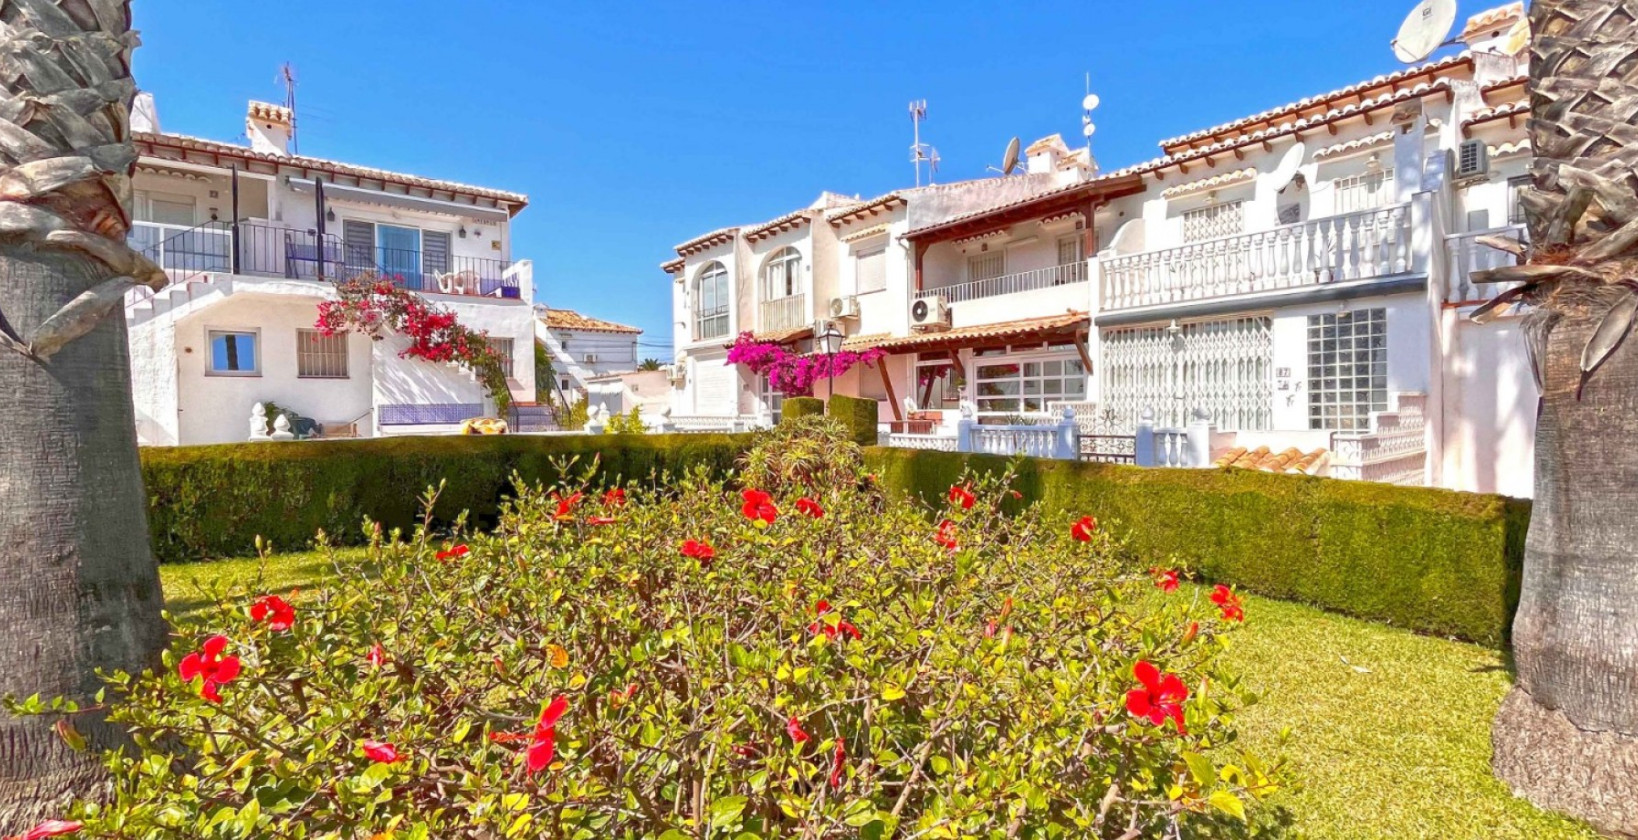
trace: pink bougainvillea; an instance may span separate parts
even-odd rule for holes
[[[461,325],[453,313],[429,303],[418,295],[396,284],[390,278],[365,276],[336,284],[337,300],[320,302],[315,328],[325,337],[354,331],[380,341],[389,331],[403,334],[411,344],[399,354],[403,358],[414,358],[436,363],[454,363],[471,370],[496,404],[497,411],[504,416],[510,404],[503,359],[489,343],[486,334]]]
[[[766,378],[772,388],[787,397],[811,396],[818,380],[839,377],[857,365],[872,366],[885,355],[884,351],[874,348],[863,351],[844,350],[832,355],[820,353],[794,354],[780,343],[756,340],[750,332],[742,332],[728,351],[727,364],[744,364],[755,374]]]

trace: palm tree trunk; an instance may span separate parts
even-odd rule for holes
[[[1521,600],[1511,635],[1517,677],[1493,728],[1494,769],[1515,791],[1541,806],[1581,817],[1606,833],[1638,838],[1638,512],[1638,446],[1638,342],[1624,341],[1632,329],[1638,221],[1638,0],[1536,0],[1532,6],[1531,137],[1535,153],[1533,190],[1526,198],[1532,241],[1529,266],[1494,273],[1528,280],[1520,299],[1539,305],[1524,322],[1539,368],[1543,394],[1535,438],[1536,499],[1526,544]]]
[[[157,270],[124,247],[129,178],[136,157],[129,141],[130,51],[135,43],[127,3],[114,0],[0,0],[0,162],[0,694],[68,696],[87,706],[100,684],[94,669],[138,671],[155,663],[165,641],[161,593],[149,544],[136,442],[125,328],[118,303],[133,275],[153,284]],[[95,714],[73,716],[71,725],[92,745],[89,753],[71,750],[49,717],[14,718],[0,711],[0,837],[22,832],[42,819],[58,816],[69,798],[97,795],[106,782],[96,750],[122,743],[122,733]]]

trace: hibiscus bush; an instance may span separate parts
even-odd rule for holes
[[[1284,782],[1282,765],[1241,751],[1230,714],[1252,697],[1216,657],[1245,614],[1232,590],[1197,597],[1168,569],[1147,570],[1101,529],[1092,512],[1062,520],[1020,505],[1004,477],[958,482],[934,509],[878,494],[841,428],[818,419],[772,433],[735,486],[698,474],[676,476],[658,489],[588,486],[579,464],[563,463],[557,485],[521,487],[492,533],[370,530],[367,558],[338,564],[336,581],[312,592],[223,594],[218,607],[180,628],[161,672],[109,677],[109,713],[134,733],[138,749],[107,757],[116,781],[112,801],[64,813],[82,836],[116,838],[864,838],[1230,836],[1245,832],[1246,811]],[[836,456],[830,469],[806,461],[815,446]]]

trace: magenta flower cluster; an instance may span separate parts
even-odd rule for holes
[[[843,350],[832,356],[820,353],[806,354],[793,353],[780,343],[756,340],[750,332],[742,332],[729,349],[727,363],[746,365],[754,374],[766,377],[772,388],[787,397],[810,396],[818,380],[839,377],[858,364],[872,366],[886,354],[880,348],[861,351]]]

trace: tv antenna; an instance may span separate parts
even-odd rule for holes
[[[926,118],[927,104],[926,100],[914,100],[909,103],[909,112],[913,125],[913,142],[910,148],[910,159],[915,169],[916,176],[915,183],[917,187],[921,186],[922,163],[929,163],[929,172],[928,183],[931,184],[940,160],[937,150],[929,144],[920,141],[919,130],[920,124]]]
[[[1082,132],[1086,142],[1088,165],[1096,172],[1096,163],[1092,151],[1092,139],[1095,132],[1095,125],[1092,118],[1092,112],[1097,109],[1101,102],[1100,97],[1090,91],[1090,74],[1087,72],[1085,79],[1085,94],[1082,101],[1083,113],[1082,122],[1083,126]]]
[[[284,107],[290,111],[291,115],[290,151],[295,154],[298,149],[297,142],[295,113],[296,107],[296,92],[297,82],[293,65],[286,61],[281,67],[276,83],[283,85],[285,89]]]
[[[1420,63],[1441,47],[1456,43],[1456,39],[1446,40],[1456,19],[1456,0],[1421,0],[1412,9],[1403,22],[1396,37],[1389,43],[1399,61],[1409,64]]]

